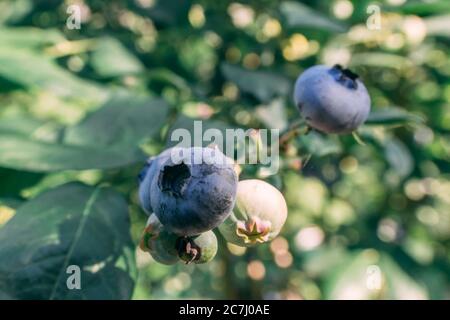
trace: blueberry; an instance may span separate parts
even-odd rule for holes
[[[209,231],[196,236],[187,237],[175,235],[166,229],[161,223],[155,214],[151,214],[148,220],[140,241],[140,248],[144,251],[150,253],[154,260],[160,263],[168,265],[172,265],[182,260],[187,264],[191,263],[200,264],[209,262],[214,258],[217,252],[218,246],[217,238],[213,232]]]
[[[180,151],[180,148],[173,147],[175,148],[170,148],[158,155],[150,158],[148,160],[144,167],[139,174],[138,178],[139,184],[139,197],[141,205],[145,212],[149,215],[153,214],[153,210],[151,207],[150,191],[151,187],[151,183],[156,173],[158,173],[161,168],[161,165],[171,157],[172,152],[175,153]]]
[[[149,252],[155,261],[163,264],[170,265],[174,264],[180,260],[176,247],[177,242],[179,237],[167,231],[156,216],[157,215],[151,214],[148,220],[142,236],[141,235],[140,248],[144,251]]]
[[[180,236],[194,236],[217,227],[229,216],[234,205],[237,187],[237,176],[234,170],[233,161],[227,157],[216,148],[208,148],[194,147],[192,148],[173,148],[170,157],[167,153],[170,149],[155,158],[157,164],[152,164],[148,171],[147,176],[140,185],[141,203],[147,211],[152,210],[167,229]]]
[[[213,259],[217,253],[218,245],[217,239],[213,231],[208,231],[197,236],[191,237],[182,237],[178,238],[177,243],[177,248],[179,256],[186,264],[192,263],[199,264],[207,263]]]
[[[296,105],[309,126],[320,131],[328,133],[348,133],[353,131],[366,121],[370,111],[371,100],[365,86],[355,73],[338,65],[331,68],[323,65],[318,65],[308,69],[300,75],[295,84],[294,99]]]
[[[219,226],[219,230],[226,240],[231,243],[241,246],[249,246],[270,241],[278,235],[286,220],[287,216],[287,206],[283,195],[273,186],[263,181],[255,179],[239,181],[235,208],[231,215],[223,224]]]

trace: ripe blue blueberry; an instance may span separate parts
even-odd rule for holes
[[[320,131],[328,133],[348,133],[353,131],[359,127],[368,117],[370,110],[371,101],[366,88],[357,75],[349,70],[337,65],[331,68],[323,65],[318,65],[308,69],[300,75],[295,84],[294,99],[296,105],[309,126]]]
[[[180,236],[194,236],[217,227],[228,217],[234,205],[237,187],[237,176],[233,167],[233,161],[227,157],[216,148],[208,148],[194,147],[192,148],[174,148],[167,150],[153,159],[140,185],[139,191],[141,204],[147,212],[154,212],[163,225],[170,231]]]
[[[154,212],[151,206],[150,192],[151,184],[153,180],[155,175],[159,172],[163,163],[168,160],[171,156],[172,152],[179,152],[180,148],[173,147],[175,148],[170,148],[164,151],[160,154],[156,156],[149,158],[146,164],[139,174],[138,178],[139,184],[139,199],[142,207],[147,214],[150,215]]]

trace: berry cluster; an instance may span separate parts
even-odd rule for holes
[[[175,147],[166,150],[157,156],[150,158],[140,175],[139,196],[142,207],[149,215],[147,225],[142,236],[140,246],[142,250],[149,252],[156,261],[165,264],[174,264],[179,261],[198,264],[207,262],[213,259],[217,252],[218,245],[216,235],[212,230],[216,228],[228,242],[240,246],[250,246],[270,241],[278,235],[287,218],[287,206],[283,195],[275,188],[266,182],[255,179],[239,181],[233,161],[225,156],[218,148],[211,147],[203,148],[199,147],[185,148]],[[337,65],[331,68],[320,65],[307,69],[298,79],[295,86],[294,100],[308,127],[327,133],[351,133],[367,119],[370,109],[370,98],[364,85],[354,73]]]
[[[282,194],[275,188],[265,182],[258,180],[246,180],[239,182],[233,161],[225,156],[218,148],[212,147],[202,148],[198,147],[188,148],[174,147],[149,160],[140,177],[139,197],[142,207],[150,215],[140,243],[141,249],[149,252],[156,261],[166,264],[173,264],[179,261],[198,264],[210,261],[216,254],[218,245],[216,236],[212,230],[217,227],[227,241],[244,246],[270,241],[279,233],[286,219],[287,207]]]

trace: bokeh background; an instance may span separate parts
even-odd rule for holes
[[[450,2],[445,0],[319,1],[112,0],[108,1],[17,0],[0,2],[0,298],[25,299],[87,299],[246,298],[285,299],[450,299]],[[315,132],[293,139],[282,155],[282,167],[277,175],[268,176],[256,166],[244,166],[240,179],[259,177],[279,188],[288,200],[289,218],[280,236],[270,244],[247,249],[220,242],[219,254],[210,264],[165,266],[154,262],[149,255],[135,249],[147,217],[138,206],[136,177],[147,156],[157,154],[167,146],[167,137],[173,127],[191,128],[193,119],[201,119],[208,128],[276,128],[284,130],[299,117],[292,101],[292,84],[305,68],[320,63],[346,65],[359,74],[368,88],[373,102],[369,122],[359,129],[360,142],[351,136],[325,135]],[[72,263],[82,268],[82,290],[67,291],[65,268]],[[71,14],[75,4],[81,13],[81,29],[69,29],[66,23]],[[379,11],[382,25],[376,26]]]

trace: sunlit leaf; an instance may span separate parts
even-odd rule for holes
[[[178,89],[183,90],[190,90],[190,86],[188,82],[183,78],[172,71],[168,69],[162,68],[158,68],[154,69],[149,70],[149,78],[154,81],[159,81],[164,83],[168,83],[174,86]]]
[[[34,132],[45,124],[45,121],[38,119],[32,117],[28,115],[21,115],[12,117],[14,116],[0,118],[0,133],[4,133],[6,132],[18,134],[28,135],[32,135]]]
[[[368,118],[365,123],[367,124],[382,125],[392,125],[412,123],[420,123],[424,121],[422,117],[409,112],[403,109],[392,107],[388,108],[385,108],[371,111]]]
[[[414,159],[411,154],[406,145],[400,140],[394,138],[388,139],[385,144],[385,155],[388,162],[393,170],[402,177],[405,177],[409,175],[413,169],[414,165]]]
[[[140,73],[144,71],[144,67],[140,61],[125,47],[117,40],[109,37],[98,40],[94,50],[90,61],[93,68],[97,74],[103,77],[114,77]]]
[[[0,27],[0,43],[2,43],[3,48],[8,47],[14,47],[18,49],[37,49],[42,48],[47,45],[50,45],[65,41],[65,37],[56,29],[49,29],[47,30],[29,27],[12,28],[10,27]]]
[[[132,164],[144,160],[144,156],[142,152],[137,149],[126,152],[120,149],[104,148],[99,148],[93,145],[89,146],[79,146],[47,142],[16,134],[0,134],[0,166],[13,169],[40,172],[48,172],[73,169],[74,170],[115,168]]]
[[[168,105],[162,100],[152,98],[126,95],[121,95],[114,98],[96,111],[90,114],[78,124],[66,129],[63,141],[47,141],[34,136],[37,127],[41,125],[41,121],[25,118],[21,123],[20,118],[13,121],[0,121],[0,165],[12,169],[42,172],[47,172],[72,169],[76,170],[91,169],[113,168],[129,165],[143,160],[144,156],[138,146],[146,139],[154,136],[164,124],[168,113]]]
[[[383,253],[368,250],[366,251],[359,251],[346,259],[342,260],[340,267],[336,268],[327,278],[325,292],[325,299],[350,299],[354,300],[371,299],[427,299],[427,292],[411,277],[405,273],[391,257]]]
[[[403,56],[389,53],[375,52],[369,52],[365,53],[357,53],[353,55],[350,64],[351,67],[359,66],[363,66],[382,67],[396,69],[403,69],[412,66],[412,62],[407,58]]]
[[[164,100],[136,95],[126,94],[112,97],[108,102],[96,111],[90,114],[78,124],[66,130],[64,140],[66,144],[75,145],[108,146],[118,148],[122,148],[126,151],[137,147],[145,138],[152,137],[157,133],[165,123],[169,108],[168,104]]]
[[[450,14],[446,14],[448,15],[442,15],[432,16],[430,17],[425,19],[426,28],[427,32],[428,35],[437,36],[441,36],[450,37]],[[449,11],[450,9],[450,3],[446,3],[449,8],[447,11]]]
[[[331,19],[325,15],[299,2],[288,1],[286,2],[282,2],[280,6],[280,11],[286,21],[288,27],[304,27],[324,30],[334,32],[343,32],[347,29],[344,25]]]
[[[273,98],[279,96],[287,96],[291,89],[291,82],[286,78],[279,74],[263,71],[251,71],[235,66],[228,64],[222,64],[222,71],[224,75],[228,80],[233,82],[243,91],[251,94],[263,102],[268,102]]]
[[[60,67],[52,60],[44,56],[34,54],[21,50],[0,50],[0,78],[4,78],[12,82],[31,90],[35,89],[51,91],[53,94],[64,97],[68,97],[81,99],[89,99],[93,101],[102,101],[107,95],[107,91],[98,84],[85,80],[79,78]]]
[[[321,157],[333,154],[338,154],[342,152],[342,147],[340,141],[336,137],[326,136],[320,133],[312,131],[306,135],[302,135],[298,138],[301,144],[311,155]]]
[[[445,12],[450,12],[450,3],[445,0],[436,0],[432,2],[407,2],[402,5],[403,6],[393,7],[388,8],[391,10],[399,11],[403,13],[420,15],[439,14]]]
[[[199,146],[207,146],[214,142],[222,150],[221,144],[225,147],[226,129],[232,128],[227,123],[213,120],[203,121],[198,120],[182,115],[180,115],[172,126],[168,129],[167,139],[166,143],[169,148],[176,145],[184,147]],[[215,141],[213,137],[210,141],[207,133],[216,134],[223,137],[223,141]]]
[[[273,129],[278,129],[283,130],[287,128],[288,122],[285,103],[283,99],[276,99],[269,104],[261,106],[256,109],[256,115],[268,128]]]
[[[5,24],[14,24],[20,21],[25,17],[31,12],[33,8],[33,4],[32,0],[17,0],[13,1],[0,1],[0,23]]]
[[[90,187],[75,183],[71,183],[46,192],[21,206],[13,217],[0,231],[0,293],[18,299],[130,299],[133,290],[135,275],[134,247],[129,232],[129,221],[127,203],[121,195],[111,189]],[[80,290],[69,290],[67,283],[68,277],[72,274],[67,272],[67,267],[75,265],[81,269]]]

